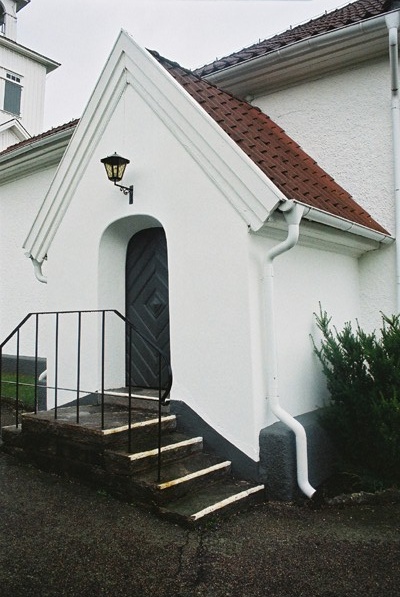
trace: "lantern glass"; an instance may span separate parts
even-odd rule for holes
[[[115,183],[120,181],[123,177],[125,171],[126,165],[130,163],[130,160],[124,158],[116,153],[105,158],[101,160],[105,167],[107,176],[109,180]]]

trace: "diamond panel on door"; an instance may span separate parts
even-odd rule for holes
[[[126,315],[128,319],[143,336],[151,340],[167,357],[169,363],[170,348],[169,343],[168,265],[165,233],[162,228],[150,228],[135,234],[130,240],[127,251],[126,270]],[[154,388],[158,386],[158,372],[159,366],[157,353],[137,334],[132,335],[131,347],[129,350],[129,337],[127,333],[127,379],[129,375],[129,355],[131,351],[131,367],[132,385],[142,387]],[[162,367],[162,379],[167,377],[167,367],[163,360]]]

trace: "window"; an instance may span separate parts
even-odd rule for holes
[[[19,76],[15,75],[16,74],[7,73],[6,76],[7,79],[20,83],[21,80]]]
[[[16,115],[20,115],[21,99],[21,94],[22,88],[19,84],[21,80],[19,76],[12,73],[7,73],[6,76],[4,91],[4,103],[3,107],[4,111],[6,111]]]

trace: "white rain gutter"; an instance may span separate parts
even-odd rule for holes
[[[392,126],[393,148],[394,188],[395,210],[395,227],[396,249],[396,298],[397,312],[400,312],[400,127],[399,104],[398,45],[399,11],[386,15],[385,19],[389,34],[389,48],[391,79],[391,106]]]
[[[394,239],[389,233],[380,232],[359,224],[357,224],[340,216],[330,214],[320,209],[308,206],[297,200],[296,203],[304,207],[304,213],[303,218],[321,224],[343,231],[348,232],[367,239],[384,245],[393,243]]]
[[[294,42],[279,49],[271,50],[267,53],[263,55],[249,58],[241,62],[203,76],[206,79],[221,86],[226,85],[231,85],[241,79],[249,83],[249,73],[257,73],[264,70],[264,68],[270,64],[275,64],[287,62],[289,60],[295,60],[311,52],[327,48],[333,44],[340,44],[348,40],[354,40],[354,36],[361,36],[360,43],[362,43],[362,38],[366,35],[374,34],[385,28],[385,16],[390,16],[391,12],[389,15],[383,15],[375,16],[360,22],[342,27],[328,32],[324,32],[317,35]]]
[[[39,263],[36,259],[32,258],[31,259],[33,265],[34,271],[35,276],[39,282],[47,284],[47,277],[43,275],[42,270],[42,263]]]
[[[295,433],[296,443],[297,480],[300,490],[310,499],[316,491],[309,482],[308,475],[307,437],[304,427],[291,415],[281,407],[279,399],[277,355],[274,297],[274,270],[273,263],[275,258],[294,247],[298,243],[300,222],[304,212],[303,206],[291,200],[285,200],[278,209],[282,212],[288,225],[288,233],[286,239],[268,251],[264,268],[264,277],[266,320],[266,356],[267,396],[271,410],[275,416],[285,424]]]

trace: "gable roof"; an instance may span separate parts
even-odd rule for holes
[[[283,200],[296,198],[310,208],[306,218],[322,222],[343,230],[349,230],[362,237],[381,242],[391,242],[390,235],[375,221],[282,130],[257,108],[223,91],[176,64],[140,48],[126,32],[122,30],[76,129],[24,244],[26,254],[39,262],[43,261],[73,197],[76,189],[109,122],[127,88],[131,87],[143,100],[201,167],[204,173],[221,192],[225,198],[253,231],[261,229]],[[325,216],[322,220],[316,212]]]
[[[282,192],[286,197],[379,232],[386,233],[385,229],[379,224],[339,185],[292,139],[286,134],[284,130],[258,108],[220,89],[206,80],[200,78],[191,72],[153,52],[153,54],[164,67],[245,153]]]
[[[346,27],[389,12],[392,8],[393,2],[389,0],[359,0],[287,30],[272,37],[233,53],[201,67],[193,71],[197,75],[203,77],[255,58],[260,57],[284,47],[309,38]]]

